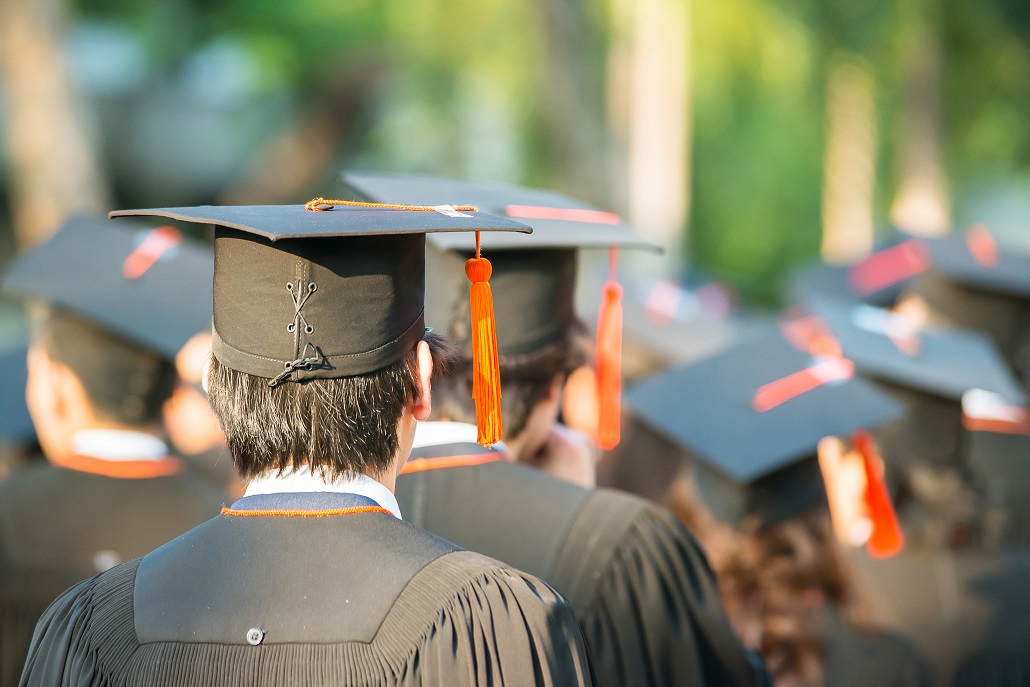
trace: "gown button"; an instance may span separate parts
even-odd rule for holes
[[[246,639],[249,644],[255,646],[259,645],[263,640],[265,634],[264,631],[259,628],[252,628],[246,632]]]

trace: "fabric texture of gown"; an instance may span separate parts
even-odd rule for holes
[[[397,497],[406,519],[466,548],[498,559],[547,581],[571,601],[588,647],[599,685],[764,685],[768,678],[758,658],[745,648],[729,626],[708,561],[691,535],[668,511],[644,499],[610,490],[583,488],[511,462],[475,444],[457,443],[417,447],[397,481]]]
[[[204,685],[592,685],[586,650],[568,603],[544,583],[483,556],[466,551],[396,518],[366,497],[353,494],[309,493],[246,496],[220,515],[140,559],[127,562],[76,586],[53,604],[39,623],[21,685]]]
[[[107,465],[105,461],[93,461],[87,466],[94,472],[56,467],[48,463],[38,463],[12,474],[0,484],[0,687],[17,684],[36,622],[50,603],[69,587],[115,565],[148,552],[216,514],[224,501],[221,493],[187,472],[146,477],[146,468],[135,477],[113,476],[131,463],[124,461]]]

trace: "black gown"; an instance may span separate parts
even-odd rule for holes
[[[876,619],[913,641],[925,657],[938,687],[1009,687],[1030,686],[1030,555],[1021,550],[991,551],[975,546],[952,548],[915,541],[909,544],[901,554],[886,560],[873,560],[857,551],[852,556],[856,581],[864,591]]]
[[[475,444],[449,444],[415,449],[397,483],[397,496],[404,518],[468,549],[494,557],[546,580],[572,602],[600,685],[763,685],[767,677],[758,659],[744,647],[729,626],[709,564],[692,536],[670,513],[647,500],[610,490],[582,488],[505,460]]]
[[[141,685],[153,686],[292,685],[592,685],[587,656],[569,604],[544,583],[483,556],[466,551],[394,517],[364,497],[350,494],[304,493],[244,497],[220,515],[153,552],[79,584],[51,606],[38,625],[21,684],[26,686]]]
[[[216,514],[224,501],[219,492],[188,473],[149,477],[118,477],[39,463],[18,471],[0,483],[0,686],[16,685],[36,622],[50,603],[72,585],[114,565],[150,551]],[[109,464],[110,472],[132,467],[134,461]],[[90,465],[103,470],[106,460]]]
[[[820,614],[820,637],[825,658],[823,685],[830,687],[929,687],[931,683],[929,675],[914,647],[896,635],[878,630],[864,630],[855,628],[844,621],[837,612],[826,608]]]

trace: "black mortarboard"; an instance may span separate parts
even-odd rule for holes
[[[911,320],[900,314],[862,304],[856,305],[828,299],[810,299],[807,309],[822,320],[839,345],[844,356],[852,359],[863,374],[903,387],[956,402],[970,389],[979,388],[1000,394],[1010,402],[1021,404],[1025,402],[1025,395],[988,338],[976,332],[951,329],[930,328],[918,329]]]
[[[717,516],[734,523],[751,514],[767,525],[797,515],[826,500],[817,456],[818,443],[826,436],[841,436],[894,419],[902,413],[902,407],[871,384],[853,376],[853,368],[849,360],[833,357],[814,358],[790,345],[777,329],[766,329],[707,359],[653,377],[631,388],[626,402],[638,419],[691,451],[700,492]]]
[[[878,244],[871,254],[849,265],[831,265],[821,262],[801,268],[790,277],[789,295],[792,302],[802,302],[810,297],[821,295],[885,306],[893,304],[915,277],[927,270],[930,265],[930,251],[925,241],[896,231],[886,240]]]
[[[349,206],[328,201],[311,210],[306,206],[209,206],[117,211],[110,216],[161,216],[178,220],[215,225],[215,248],[213,352],[219,361],[230,368],[277,382],[367,374],[396,362],[425,335],[423,311],[425,235],[430,232],[532,231],[522,224],[480,212],[444,208],[423,210]]]
[[[977,225],[961,234],[955,234],[926,240],[932,256],[932,271],[971,287],[998,294],[1030,299],[1030,253],[999,246],[985,226]]]
[[[499,235],[489,237],[484,243],[484,249],[491,255],[500,250],[540,250],[550,248],[605,248],[612,247],[660,250],[657,246],[638,234],[616,214],[603,211],[557,192],[523,187],[496,182],[466,181],[433,176],[347,172],[341,176],[343,183],[361,197],[381,203],[401,203],[406,202],[433,205],[440,203],[468,203],[476,206],[482,211],[510,218],[533,227],[533,236]],[[429,240],[443,250],[472,251],[475,245],[469,236],[458,235],[434,235]]]
[[[170,359],[191,336],[210,327],[211,311],[210,281],[214,267],[211,247],[185,237],[173,227],[158,227],[127,223],[116,225],[103,218],[75,217],[66,222],[50,239],[17,259],[4,277],[3,288],[13,294],[38,299],[95,323],[125,339]]]
[[[1030,385],[1030,253],[999,246],[985,226],[977,225],[962,234],[937,238],[928,242],[933,256],[933,268],[912,284],[912,292],[923,299],[929,309],[931,318],[944,324],[982,331],[992,338],[1005,358],[1020,375],[1026,385]]]
[[[509,215],[534,228],[532,236],[500,235],[483,240],[484,251],[493,265],[492,287],[497,320],[499,352],[503,355],[519,355],[534,352],[561,339],[575,319],[574,294],[578,248],[657,248],[612,214],[603,212],[558,193],[497,183],[461,181],[429,176],[344,173],[343,181],[363,198],[382,203],[395,203],[406,197],[431,205],[458,199],[499,215]],[[453,304],[467,300],[468,284],[456,269],[475,245],[469,236],[431,236],[430,262],[439,264],[428,267],[429,310],[441,317],[430,322],[447,323],[454,315]]]
[[[420,202],[429,205],[462,201],[533,226],[533,236],[494,236],[483,244],[493,265],[492,287],[497,318],[498,350],[501,355],[522,355],[535,352],[562,339],[575,321],[574,294],[578,248],[637,248],[661,250],[613,215],[558,193],[497,183],[462,181],[426,176],[344,173],[342,181],[363,198],[381,203]],[[621,377],[621,309],[617,319],[603,315],[621,306],[602,308],[599,340],[598,373],[601,415],[600,444],[607,449],[618,442],[618,381]],[[429,282],[432,297],[443,299],[446,309],[467,298],[468,287],[463,282],[449,278],[440,283]],[[469,238],[438,237],[430,239],[436,249],[466,254],[475,247]],[[621,299],[621,289],[614,282],[606,288],[606,304]],[[452,273],[454,269],[431,270],[430,275]]]

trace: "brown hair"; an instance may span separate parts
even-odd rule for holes
[[[67,366],[79,380],[97,416],[126,426],[148,427],[160,421],[162,404],[171,394],[177,376],[172,362],[91,322],[62,310],[47,308],[38,313],[35,340],[51,360]]]
[[[411,399],[418,400],[416,352],[414,347],[403,359],[371,374],[333,379],[314,379],[270,387],[267,379],[240,372],[221,364],[212,356],[208,380],[208,397],[225,435],[228,448],[239,473],[244,479],[305,464],[329,478],[359,473],[381,474],[390,468],[399,445],[397,427],[405,406]],[[438,335],[428,332],[424,338],[429,345],[434,360],[434,376],[445,374],[454,356],[450,343]]]
[[[819,509],[791,519],[767,525],[754,518],[745,519],[736,530],[714,516],[698,495],[689,471],[685,470],[676,477],[665,497],[666,504],[696,536],[712,565],[731,624],[747,645],[759,652],[773,676],[775,684],[798,687],[822,685],[825,659],[816,610],[824,603],[838,610],[848,623],[860,627],[869,625],[861,618],[848,568],[834,537],[828,514]]]
[[[524,429],[531,411],[545,395],[553,381],[560,376],[565,376],[584,363],[586,357],[575,335],[578,330],[575,326],[559,341],[535,352],[523,355],[499,355],[500,375],[503,393],[501,399],[505,436],[516,436]],[[463,355],[457,362],[452,371],[434,387],[434,416],[454,421],[475,423],[475,408],[472,399],[472,366],[470,357]]]

